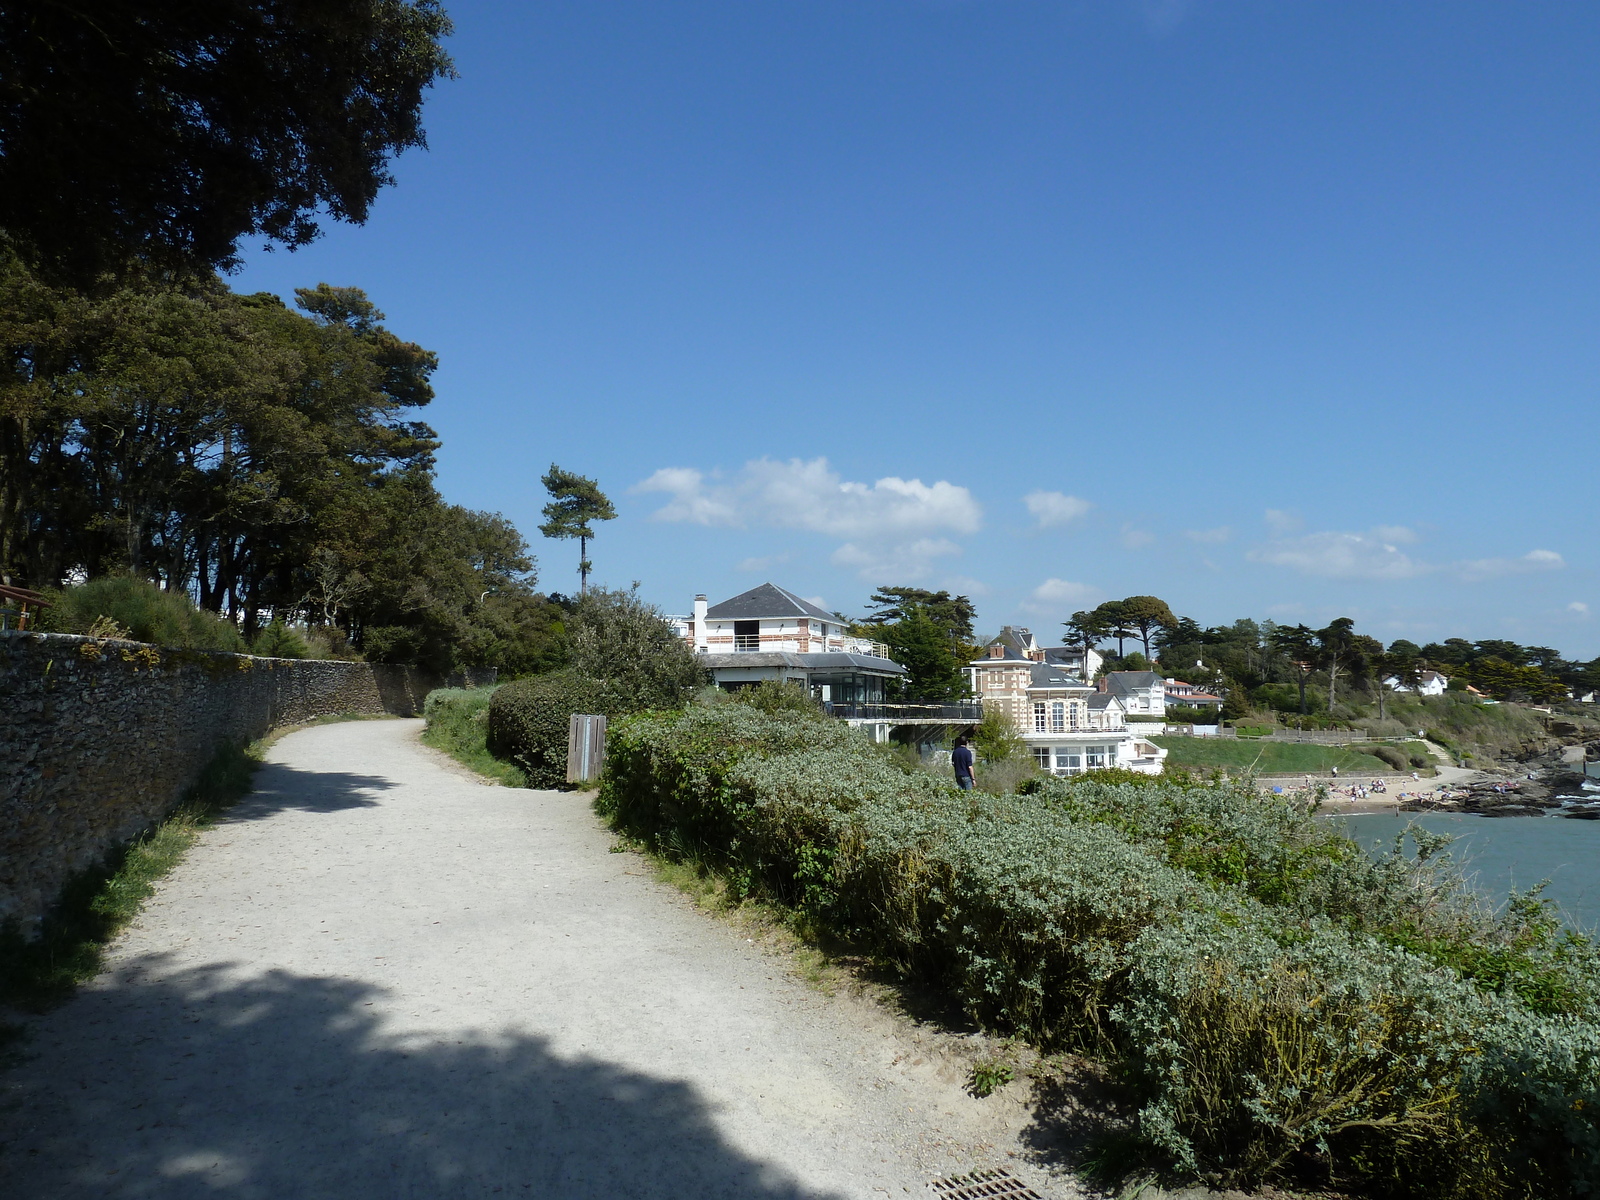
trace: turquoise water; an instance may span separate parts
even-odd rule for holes
[[[1548,817],[1486,818],[1462,814],[1381,813],[1344,815],[1333,819],[1344,824],[1350,836],[1365,846],[1386,849],[1411,821],[1433,832],[1448,833],[1458,838],[1449,851],[1462,864],[1478,890],[1496,901],[1503,901],[1511,890],[1524,890],[1547,878],[1551,881],[1544,894],[1557,901],[1566,919],[1576,927],[1590,932],[1600,926],[1600,822]]]

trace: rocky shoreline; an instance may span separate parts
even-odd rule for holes
[[[1490,776],[1450,790],[1407,799],[1398,806],[1400,811],[1463,812],[1489,817],[1552,816],[1584,820],[1600,820],[1600,781],[1564,766],[1555,768],[1539,768],[1516,775]]]

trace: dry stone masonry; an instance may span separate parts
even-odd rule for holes
[[[492,670],[480,678],[442,680],[410,667],[331,661],[305,661],[169,649],[134,642],[64,635],[0,632],[0,923],[33,929],[68,879],[165,815],[225,741],[243,744],[279,727],[337,713],[415,715],[431,687],[492,682]]]

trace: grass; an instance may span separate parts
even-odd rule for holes
[[[1161,736],[1149,739],[1169,751],[1166,764],[1169,768],[1249,770],[1262,774],[1328,774],[1335,765],[1342,772],[1356,775],[1393,772],[1394,768],[1372,755],[1347,747],[1178,736]]]
[[[421,736],[424,743],[447,754],[466,767],[505,786],[524,788],[530,785],[521,767],[491,755],[486,745],[488,706],[496,687],[462,689],[439,689],[429,694],[425,706],[426,727]]]
[[[248,792],[263,744],[259,742],[248,749],[226,744],[210,762],[170,815],[140,837],[109,855],[103,862],[72,879],[34,941],[25,940],[14,927],[0,933],[0,1001],[26,1011],[43,1011],[69,997],[78,986],[93,979],[102,968],[105,946],[136,917],[158,881],[176,866],[201,832],[227,807]]]

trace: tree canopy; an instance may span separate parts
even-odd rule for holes
[[[540,527],[541,534],[549,539],[580,539],[580,591],[587,592],[587,579],[593,565],[587,557],[587,541],[595,537],[592,522],[613,520],[616,514],[611,502],[600,490],[595,480],[567,471],[553,463],[541,481],[553,500],[544,506],[542,514],[547,520]]]
[[[41,283],[13,254],[0,262],[0,572],[33,587],[127,573],[194,596],[203,608],[228,615],[249,639],[266,615],[298,615],[378,660],[499,666],[520,673],[561,654],[563,609],[535,593],[536,567],[521,536],[503,517],[449,506],[436,492],[431,473],[437,438],[416,412],[431,399],[435,355],[387,330],[382,314],[360,290],[322,285],[297,292],[297,312],[272,295],[237,296],[219,282],[140,274],[93,295]]]
[[[440,42],[452,28],[437,0],[49,0],[0,6],[0,228],[19,252],[49,279],[86,286],[138,259],[166,268],[203,272],[234,263],[238,239],[255,234],[293,248],[318,236],[317,214],[361,224],[380,188],[392,180],[388,165],[394,154],[425,143],[420,114],[423,92],[454,69]]]

